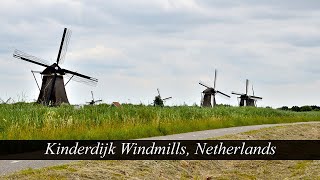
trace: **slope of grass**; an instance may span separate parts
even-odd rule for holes
[[[320,112],[310,112],[300,113],[264,108],[242,107],[227,107],[205,108],[181,106],[179,107],[163,107],[165,108],[147,106],[131,105],[125,105],[120,108],[113,107],[104,104],[96,106],[87,106],[77,109],[72,106],[65,105],[55,108],[45,107],[37,104],[21,103],[10,105],[0,105],[0,139],[97,139],[115,139],[131,139],[154,136],[218,128],[249,125],[275,123],[283,123],[305,121],[320,121]]]

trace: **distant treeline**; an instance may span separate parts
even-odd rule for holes
[[[310,106],[306,105],[304,106],[300,106],[302,107],[297,106],[293,106],[290,108],[287,106],[283,106],[280,108],[277,109],[284,110],[299,112],[312,111],[320,111],[320,106],[312,105]]]

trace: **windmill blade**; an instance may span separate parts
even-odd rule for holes
[[[158,94],[160,97],[160,92],[158,87],[157,90]]]
[[[100,102],[102,102],[102,100],[96,100],[95,103]]]
[[[216,82],[217,74],[217,70],[215,69],[214,83],[213,89],[214,88],[215,90],[216,86]]]
[[[91,91],[92,99],[94,101],[93,91]]]
[[[72,77],[73,74],[75,76],[71,79],[74,81],[83,83],[88,85],[95,86],[97,84],[98,80],[98,79],[87,76],[79,73],[64,69],[61,70],[65,73],[66,73],[67,76]]]
[[[65,73],[66,77],[70,79],[68,80],[71,81],[71,80],[76,82],[91,86],[96,86],[97,82],[96,81],[92,81],[92,80],[77,76],[73,74]],[[65,85],[67,85],[66,83]]]
[[[57,64],[62,64],[64,61],[65,57],[68,47],[68,46],[72,32],[72,31],[66,28],[64,28],[64,30],[60,46],[58,55],[57,60]]]
[[[261,101],[262,97],[253,96],[249,96],[249,98],[256,99],[260,99]]]
[[[249,81],[250,80],[246,79],[246,96],[248,93],[248,89]]]
[[[4,103],[4,101],[0,98],[1,103]]]
[[[49,67],[49,63],[47,61],[28,54],[16,49],[13,54],[13,57],[29,62],[42,66],[47,67]]]
[[[230,98],[230,96],[226,94],[221,92],[222,91],[216,91],[216,92],[221,94],[225,96]]]
[[[212,88],[202,82],[199,82],[199,84],[207,88]]]
[[[9,103],[10,99],[11,101],[11,96],[5,103],[5,104]]]
[[[254,91],[253,86],[252,84],[252,89],[253,95],[254,97]]]
[[[173,97],[168,97],[161,100],[163,100],[164,101],[172,98]]]
[[[238,95],[243,95],[245,94],[235,92],[231,92],[231,94]]]

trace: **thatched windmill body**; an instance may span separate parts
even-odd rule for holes
[[[246,89],[244,94],[242,93],[231,92],[233,93],[231,94],[238,95],[240,96],[238,98],[240,99],[239,106],[256,106],[256,102],[257,100],[261,100],[263,98],[261,97],[255,96],[254,94],[253,85],[252,87],[253,95],[248,95],[249,80],[247,78],[246,81]]]
[[[102,100],[95,100],[93,95],[93,91],[91,91],[92,99],[90,102],[86,102],[90,105],[94,105],[99,102],[102,102]]]
[[[230,96],[226,94],[221,92],[221,91],[216,90],[216,84],[217,74],[217,70],[215,70],[214,83],[213,87],[208,86],[201,82],[199,82],[199,84],[207,88],[202,92],[201,102],[201,106],[204,107],[212,107],[216,105],[216,101],[215,97],[217,93],[227,97],[230,98]]]
[[[76,72],[61,68],[60,66],[63,62],[66,54],[69,41],[71,35],[71,31],[66,28],[64,28],[63,34],[57,58],[55,62],[51,65],[45,61],[41,59],[34,56],[29,55],[21,51],[17,50],[14,51],[13,57],[29,62],[45,67],[45,69],[40,73],[42,76],[42,82],[39,95],[37,101],[39,103],[45,105],[50,105],[55,106],[64,103],[70,104],[69,103],[65,89],[65,86],[71,79],[75,81],[82,82],[93,85],[94,85],[99,81],[96,79]],[[63,77],[65,75],[71,77],[65,85]]]
[[[159,89],[157,89],[158,94],[159,95],[155,96],[154,103],[153,101],[154,106],[159,106],[163,107],[164,106],[164,102],[167,100],[173,98],[171,97],[163,98],[162,100]]]

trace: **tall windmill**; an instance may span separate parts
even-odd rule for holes
[[[163,107],[164,105],[164,101],[165,101],[172,98],[172,97],[163,98],[162,100],[159,89],[157,89],[158,93],[158,96],[155,96],[154,103],[153,102],[154,106],[159,106]]]
[[[8,104],[10,102],[11,98],[8,98],[7,101],[5,101],[0,98],[0,104]]]
[[[215,95],[218,93],[227,97],[230,98],[230,96],[226,94],[221,92],[221,91],[216,90],[216,86],[217,70],[215,70],[214,82],[213,87],[208,86],[201,82],[199,82],[199,84],[207,88],[202,92],[201,105],[203,107],[212,107],[216,105],[216,102]],[[212,100],[212,104],[211,102]]]
[[[261,100],[263,98],[261,97],[255,96],[254,94],[253,85],[252,87],[253,95],[248,95],[249,80],[247,78],[246,80],[246,87],[245,94],[233,92],[231,93],[235,95],[239,95],[238,99],[239,98],[240,99],[239,106],[256,106],[256,102],[257,100]]]
[[[32,63],[45,67],[45,69],[40,73],[42,76],[42,84],[40,89],[40,93],[38,97],[37,102],[44,105],[49,105],[56,106],[62,103],[69,103],[65,89],[65,86],[63,76],[68,76],[70,78],[67,83],[72,79],[72,80],[89,84],[94,85],[99,81],[94,78],[72,71],[65,69],[61,68],[60,65],[64,61],[68,46],[71,34],[71,31],[66,28],[64,28],[63,34],[57,58],[55,62],[51,65],[46,61],[18,50],[14,50],[13,57]]]
[[[94,100],[93,91],[91,91],[92,99],[90,102],[87,102],[88,104],[93,105],[97,103],[103,101],[101,100]]]

